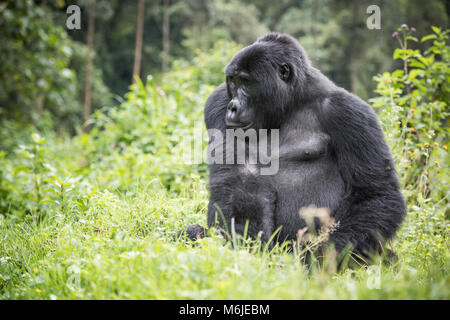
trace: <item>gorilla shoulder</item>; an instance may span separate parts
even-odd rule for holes
[[[226,108],[230,100],[225,83],[222,83],[211,93],[206,102],[204,110],[204,116],[207,129],[216,128],[214,129],[225,130],[225,125],[224,120],[226,112]]]

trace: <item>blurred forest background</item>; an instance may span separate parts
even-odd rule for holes
[[[392,70],[397,62],[391,60],[393,48],[398,44],[390,36],[401,22],[416,27],[418,37],[429,33],[431,25],[447,28],[450,3],[443,0],[430,0],[425,4],[421,0],[358,1],[336,0],[285,0],[277,1],[257,0],[251,1],[195,0],[179,1],[173,0],[155,1],[151,0],[131,1],[107,0],[91,1],[87,0],[73,1],[54,0],[34,1],[0,1],[0,20],[2,63],[0,67],[0,116],[38,125],[51,126],[73,133],[87,120],[94,109],[119,105],[133,80],[133,71],[145,80],[148,74],[159,80],[175,60],[181,58],[191,61],[197,52],[211,49],[219,40],[232,41],[243,46],[250,44],[270,30],[288,33],[297,38],[307,51],[313,64],[339,85],[367,99],[374,96],[375,83],[371,79],[379,72]],[[66,26],[67,8],[72,3],[81,7],[81,29],[68,30]],[[368,30],[366,7],[375,3],[381,8],[381,30]],[[136,52],[136,39],[141,39],[141,45]],[[140,68],[134,68],[136,53]],[[87,57],[90,49],[92,53],[92,61]],[[216,84],[224,79],[220,78],[210,84]],[[139,34],[139,23],[144,31]]]
[[[0,0],[0,299],[144,299],[450,299],[450,262],[448,185],[450,177],[448,152],[450,83],[449,2],[442,0],[304,0],[254,1],[220,0],[78,0]],[[213,233],[193,247],[176,237],[178,230],[192,223],[206,224],[208,170],[205,163],[190,165],[173,156],[186,149],[180,137],[191,137],[198,123],[203,126],[203,105],[213,89],[224,80],[223,69],[237,51],[270,30],[292,34],[304,46],[314,66],[338,84],[368,101],[376,110],[393,156],[408,210],[408,215],[397,235],[387,246],[398,255],[398,260],[376,260],[373,266],[338,271],[333,262],[307,267],[302,263],[303,253],[287,251],[287,246],[276,246],[273,251],[261,250],[261,242],[233,238],[233,245]],[[373,3],[381,8],[381,29],[368,30],[366,22],[371,14],[365,10]],[[81,8],[80,29],[69,29],[65,23],[75,12],[65,13],[71,4]]]

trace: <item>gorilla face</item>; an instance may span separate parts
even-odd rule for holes
[[[284,55],[283,59],[274,56],[274,50],[270,50],[268,43],[262,42],[258,42],[243,49],[235,55],[230,63],[225,69],[227,90],[230,98],[226,114],[225,121],[227,128],[240,128],[244,129],[253,128],[257,129],[262,128],[277,128],[276,121],[281,113],[291,101],[291,94],[294,84],[291,80],[292,76],[293,63],[290,59],[289,55]]]
[[[252,87],[251,79],[249,74],[243,70],[237,71],[227,73],[226,80],[228,93],[231,99],[227,106],[226,118],[225,120],[227,128],[241,128],[246,129],[252,127],[255,119],[255,109],[248,103],[254,90],[254,82]]]

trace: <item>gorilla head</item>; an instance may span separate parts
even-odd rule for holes
[[[276,33],[271,33],[259,39],[253,44],[243,49],[236,54],[225,69],[227,89],[230,99],[227,109],[225,122],[228,128],[268,128],[278,128],[281,122],[280,115],[286,115],[291,106],[295,105],[301,97],[306,80],[310,64],[304,51],[297,41],[290,36]]]

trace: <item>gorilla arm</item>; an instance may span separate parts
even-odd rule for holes
[[[262,230],[262,241],[268,241],[273,231],[274,206],[276,193],[269,177],[252,174],[250,170],[246,170],[246,165],[209,163],[210,177],[209,185],[210,197],[208,208],[208,227],[214,226],[217,222],[225,231],[231,233],[231,222],[234,217],[234,228],[237,233],[244,234],[248,220],[247,235],[255,239]],[[225,85],[220,85],[211,95],[208,99],[205,106],[205,120],[207,129],[218,129],[225,136],[225,117],[226,109],[230,99]],[[225,140],[223,149],[226,154]]]
[[[225,83],[218,86],[209,97],[206,103],[204,112],[205,120],[207,129],[217,129],[224,133],[225,133],[225,114],[227,105],[230,99],[227,93]],[[221,176],[220,172],[227,169],[222,165],[217,165],[213,164],[209,165],[210,173],[210,189],[211,195],[208,207],[208,227],[211,227],[214,223],[216,209],[214,205],[216,203],[221,208],[226,206],[226,204],[218,201],[224,198],[219,195],[225,192],[225,185],[220,186],[221,180],[228,178],[227,174]],[[185,230],[180,230],[177,237],[185,236],[191,240],[194,241],[205,236],[207,232],[206,228],[196,224],[188,226]],[[212,179],[211,179],[211,176],[218,176],[224,178]],[[211,190],[211,185],[216,185],[216,183],[220,184]],[[226,200],[230,200],[228,196]],[[219,222],[222,220],[218,218]]]
[[[392,237],[405,215],[405,204],[399,189],[399,184],[395,174],[392,158],[377,118],[372,108],[358,97],[342,89],[338,89],[327,96],[319,107],[319,120],[324,131],[328,133],[331,138],[331,146],[341,175],[345,184],[345,196],[337,209],[332,214],[339,223],[338,229],[329,238],[339,252],[347,246],[351,245],[352,251],[362,256],[366,256],[375,250],[381,249],[384,241]]]

